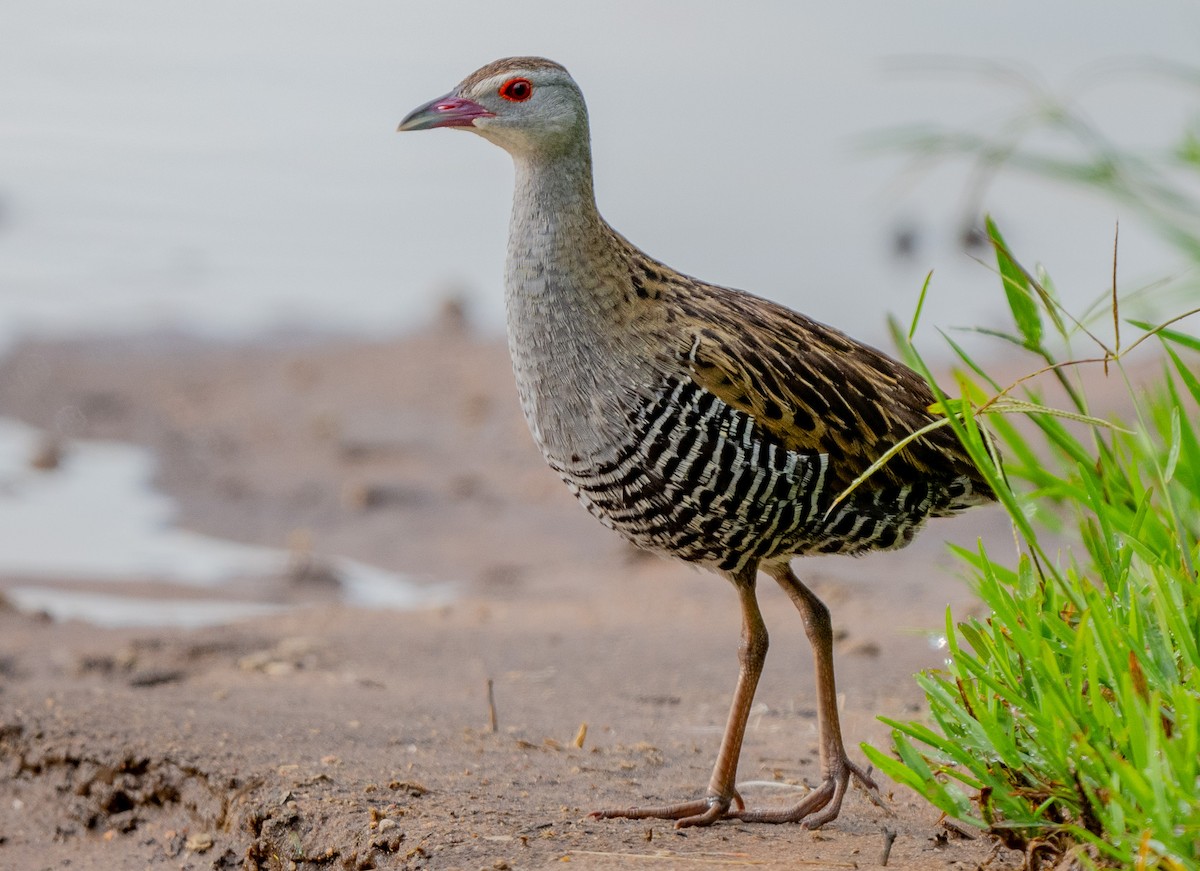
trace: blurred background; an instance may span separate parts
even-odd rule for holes
[[[990,213],[1023,265],[1044,264],[1066,306],[1109,342],[1116,225],[1123,314],[1157,321],[1200,306],[1200,7],[1196,0],[724,0],[0,0],[0,852],[0,868],[119,868],[382,867],[623,867],[623,856],[647,853],[661,869],[758,857],[776,867],[855,867],[883,845],[893,869],[1016,867],[1062,845],[1059,831],[1008,857],[900,793],[878,814],[853,796],[829,837],[729,825],[686,841],[666,825],[594,825],[580,817],[594,807],[682,798],[704,779],[728,710],[740,618],[728,585],[713,574],[641,553],[593,521],[541,459],[521,416],[504,337],[502,280],[513,174],[507,154],[462,130],[396,134],[402,117],[500,56],[544,54],[569,68],[589,101],[599,208],[615,228],[648,253],[689,274],[770,297],[890,351],[889,314],[908,324],[932,269],[917,345],[941,377],[954,360],[938,329],[1014,330],[982,221]],[[988,613],[948,544],[1016,558],[1012,522],[1001,510],[983,508],[935,523],[908,549],[856,558],[807,557],[796,568],[833,611],[841,721],[848,743],[884,746],[892,720],[932,721],[911,674],[959,658],[946,622]],[[1029,802],[1030,784],[1082,801],[1083,811],[1037,807],[1037,820],[1097,820],[1142,818],[1131,809],[1187,805],[1153,776],[1196,745],[1165,743],[1192,697],[1162,676],[1187,673],[1164,640],[1186,609],[1144,606],[1167,576],[1127,601],[1164,621],[1162,632],[1049,605],[1012,650],[1048,649],[1013,671],[1036,693],[1052,674],[1088,674],[1087,702],[1119,697],[1162,727],[1136,730],[1124,781],[1094,774],[1113,751],[1075,755],[1037,745],[1035,777],[1009,761],[1038,734],[1016,691],[988,698],[1003,746],[981,749]],[[750,712],[741,775],[773,782],[748,800],[791,801],[774,786],[819,782],[818,720],[807,639],[785,592],[759,584],[773,650]],[[1096,414],[1131,417],[1125,385],[1162,364],[1149,340],[1127,367],[1090,365]],[[990,372],[1014,381],[1047,361],[992,334],[952,332]],[[1075,671],[1047,658],[1072,624],[1124,627],[1101,644],[1074,643]],[[1146,648],[1109,681],[1099,666],[1124,637]],[[1036,481],[1045,520],[1079,487]],[[1071,715],[1072,730],[1099,736],[1132,718]],[[1091,563],[1056,530],[1045,562]],[[1147,825],[1136,842],[1148,868],[1163,843]],[[1179,427],[1161,481],[1182,474]],[[1105,529],[1085,538],[1107,553],[1121,543]],[[1127,458],[1108,450],[1089,484]],[[1068,728],[1043,716],[1042,743]],[[1098,348],[1081,336],[1072,351],[1094,358]],[[1130,451],[1134,479],[1150,467]]]
[[[461,296],[485,329],[502,329],[502,267],[511,178],[507,155],[457,130],[397,137],[395,124],[411,107],[443,93],[487,60],[511,54],[545,54],[570,68],[590,101],[599,205],[612,224],[651,254],[691,274],[772,297],[870,340],[884,341],[884,312],[910,313],[927,270],[935,270],[931,299],[939,326],[987,321],[998,301],[980,248],[963,248],[984,209],[996,214],[1012,246],[1045,261],[1068,300],[1089,300],[1109,287],[1114,226],[1121,218],[1121,279],[1131,287],[1163,278],[1174,262],[1151,228],[1094,195],[1008,173],[984,185],[968,161],[923,159],[896,147],[912,124],[1009,139],[1060,100],[1125,148],[1163,148],[1195,119],[1195,93],[1165,71],[1172,63],[1193,63],[1200,34],[1200,7],[1185,1],[1132,6],[1071,0],[968,4],[943,0],[853,3],[543,2],[283,2],[115,0],[104,4],[11,0],[0,18],[0,343],[25,333],[124,332],[166,327],[222,336],[294,328],[395,334],[425,322],[446,294]],[[1026,140],[1068,154],[1063,137],[1025,131]]]
[[[206,622],[267,611],[313,594],[367,605],[428,603],[406,577],[512,583],[525,572],[574,568],[579,557],[624,559],[540,465],[519,419],[504,353],[502,272],[512,177],[507,154],[457,130],[397,136],[397,121],[489,60],[540,53],[568,66],[589,99],[600,209],[616,228],[652,255],[696,277],[757,292],[888,348],[887,314],[910,318],[927,273],[934,271],[919,337],[931,358],[943,347],[935,329],[977,324],[1005,328],[1008,318],[980,225],[991,212],[1024,262],[1044,261],[1070,311],[1109,294],[1119,220],[1121,291],[1156,290],[1147,318],[1194,307],[1200,250],[1198,73],[1200,7],[1187,1],[1140,4],[862,0],[854,3],[546,2],[288,2],[116,0],[102,4],[9,0],[0,12],[0,590],[23,607],[111,622]],[[283,572],[285,584],[242,585],[237,603],[229,579]],[[125,584],[120,601],[96,599],[95,581]],[[466,313],[456,332],[434,324],[445,311]],[[147,583],[187,584],[187,602]],[[349,349],[318,348],[312,337],[338,337]],[[271,352],[298,335],[310,350]],[[534,561],[528,539],[537,528],[547,533]],[[87,579],[89,598],[63,580]]]

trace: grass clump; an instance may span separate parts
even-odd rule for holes
[[[959,375],[960,401],[939,396],[941,407],[1012,519],[1017,553],[998,556],[983,548],[957,550],[990,614],[957,622],[946,613],[946,667],[917,677],[928,699],[932,723],[887,721],[893,729],[893,754],[865,746],[868,757],[890,777],[915,789],[948,815],[987,830],[1008,847],[1025,851],[1028,866],[1200,869],[1200,419],[1200,340],[1167,326],[1122,321],[1114,292],[1111,341],[1102,341],[1063,312],[1047,282],[1034,277],[1012,256],[994,224],[987,224],[1015,327],[1001,336],[1039,357],[1038,374],[1004,388],[951,340],[968,374]],[[1079,366],[1085,361],[1128,386],[1130,416],[1117,425],[1095,417]],[[1162,345],[1162,371],[1149,390],[1135,386],[1126,362],[1128,351],[1147,342]],[[1097,352],[1080,361],[1069,350],[1082,334],[1096,343]],[[907,333],[896,331],[910,363],[929,376]],[[1062,401],[1052,408],[1044,396],[1047,378]],[[1137,339],[1122,348],[1121,330]]]

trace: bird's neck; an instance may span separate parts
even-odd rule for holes
[[[576,263],[580,255],[595,255],[606,239],[605,226],[595,204],[590,151],[585,145],[552,154],[519,155],[514,158],[515,170],[514,200],[510,226],[509,255],[510,265],[535,261],[544,265]]]
[[[565,462],[572,454],[593,455],[598,449],[591,445],[614,414],[597,416],[598,397],[611,396],[622,354],[613,352],[623,340],[615,326],[620,320],[621,298],[629,277],[620,275],[625,263],[616,237],[599,215],[593,195],[591,161],[586,149],[550,157],[516,158],[516,179],[506,275],[506,301],[509,344],[524,412],[536,439],[553,462]]]
[[[546,346],[553,341],[590,333],[611,317],[625,283],[619,273],[625,260],[620,251],[618,238],[599,215],[594,199],[590,153],[585,138],[579,147],[552,154],[517,155],[513,210],[511,217],[506,275],[506,298],[510,343],[519,354],[518,344]]]

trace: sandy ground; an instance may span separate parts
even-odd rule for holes
[[[160,457],[159,485],[179,502],[184,526],[229,539],[347,556],[457,588],[453,604],[411,613],[355,610],[317,599],[296,578],[284,593],[302,606],[282,616],[204,630],[106,630],[0,609],[0,867],[5,869],[410,868],[696,868],[713,865],[795,868],[878,868],[886,830],[896,832],[889,868],[1015,868],[1020,858],[940,824],[938,813],[898,787],[883,810],[852,792],[838,821],[822,830],[734,823],[676,832],[667,822],[595,821],[591,809],[698,796],[707,782],[735,676],[739,620],[734,593],[722,579],[637,553],[592,521],[541,462],[520,418],[505,349],[499,341],[476,339],[452,319],[419,335],[391,342],[292,341],[252,346],[205,344],[176,338],[23,344],[0,365],[0,411],[70,438],[117,438],[148,446]],[[923,698],[910,676],[940,661],[933,643],[949,603],[962,613],[972,605],[943,544],[984,536],[1002,548],[1007,526],[995,511],[981,510],[935,524],[909,550],[859,559],[810,559],[798,568],[833,610],[846,738],[886,745],[888,730],[874,718],[921,716]],[[812,785],[817,773],[812,666],[798,617],[785,597],[766,580],[760,596],[773,641],[741,762],[740,780]],[[783,802],[789,793],[766,784],[744,788],[748,803]],[[488,680],[493,684],[497,729],[489,723]]]

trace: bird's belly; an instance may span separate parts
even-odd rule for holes
[[[637,545],[731,572],[751,561],[814,549],[820,543],[811,535],[819,529],[827,457],[793,452],[756,426],[753,419],[689,381],[667,381],[628,415],[622,439],[600,455],[561,457],[547,455],[547,459],[586,508],[602,522]]]

